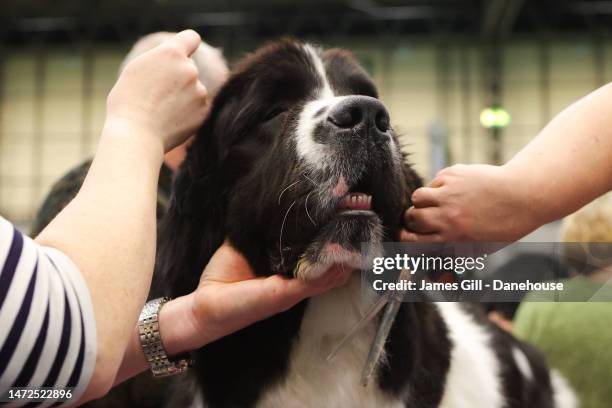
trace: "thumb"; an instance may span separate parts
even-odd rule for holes
[[[177,47],[179,50],[187,56],[190,56],[194,53],[201,43],[201,38],[199,34],[193,30],[190,29],[179,32],[172,38],[167,40],[167,44]]]
[[[251,267],[245,257],[226,239],[213,255],[206,266],[200,280],[210,280],[226,282],[234,282],[251,279],[255,277]]]

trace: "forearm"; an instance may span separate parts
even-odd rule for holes
[[[133,330],[123,357],[123,359],[114,380],[113,387],[134,376],[148,369],[149,365],[146,359],[141,346],[137,326],[135,326]]]
[[[535,216],[543,223],[549,222],[571,213],[612,188],[612,116],[607,112],[612,103],[612,85],[608,84],[570,106],[554,118],[532,141],[504,166],[514,182],[525,188],[526,205],[539,213]]]
[[[155,215],[155,201],[159,171],[164,153],[161,143],[150,143],[155,139],[148,135],[138,134],[138,129],[131,129],[127,123],[107,121],[92,166],[78,195],[49,225],[36,239],[39,243],[59,249],[68,255],[79,268],[90,290],[95,315],[98,338],[98,350],[94,377],[83,400],[98,396],[108,388],[121,361],[124,351],[148,292],[153,268],[156,236]]]

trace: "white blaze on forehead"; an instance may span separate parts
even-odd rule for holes
[[[314,73],[318,78],[318,86],[316,90],[316,98],[312,101],[306,103],[299,117],[297,128],[297,135],[296,146],[298,155],[301,159],[305,160],[308,165],[314,168],[321,168],[326,167],[330,156],[329,147],[314,140],[314,132],[317,125],[326,118],[326,114],[317,115],[318,112],[327,110],[334,98],[334,96],[328,81],[324,65],[316,50],[310,45],[306,43],[303,48],[311,63],[314,69]]]
[[[316,127],[323,122],[327,120],[327,112],[334,106],[344,99],[351,96],[335,96],[328,80],[324,64],[318,53],[317,49],[306,43],[303,47],[303,49],[310,60],[315,75],[317,75],[317,89],[313,90],[315,93],[315,98],[305,104],[299,116],[296,132],[296,149],[299,158],[305,161],[310,168],[321,169],[328,167],[333,157],[333,153],[328,145],[323,143],[317,142],[314,138]],[[391,146],[391,151],[392,159],[396,165],[400,165],[401,157],[392,137],[388,137],[388,141]]]
[[[320,86],[318,90],[319,94],[319,98],[330,98],[334,96],[334,94],[329,83],[323,62],[320,57],[316,49],[309,44],[305,44],[303,48],[309,56],[319,78]]]

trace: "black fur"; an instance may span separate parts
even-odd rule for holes
[[[414,189],[421,185],[420,179],[409,166],[393,167],[389,154],[380,141],[372,140],[366,128],[358,134],[338,131],[333,135],[336,150],[335,169],[312,172],[301,165],[292,141],[299,112],[321,86],[321,78],[301,45],[289,40],[283,40],[260,50],[244,59],[215,98],[210,112],[176,177],[171,207],[161,225],[155,293],[177,296],[193,291],[206,264],[226,237],[246,258],[257,275],[264,276],[275,273],[291,276],[300,256],[305,253],[314,258],[326,242],[343,242],[349,250],[368,238],[363,232],[380,222],[384,240],[394,240],[401,224],[401,216]],[[281,379],[286,372],[293,341],[297,338],[308,301],[303,301],[291,309],[225,337],[195,352],[199,365],[195,370],[206,402],[211,407],[247,407],[255,405],[263,390]],[[404,398],[407,407],[436,407],[441,400],[450,363],[451,344],[446,324],[434,306],[428,303],[402,304],[385,349],[389,363],[381,366],[378,377],[379,388],[397,398]],[[377,97],[376,88],[365,72],[346,51],[332,49],[321,54],[329,82],[336,95],[362,95]],[[335,202],[327,203],[313,187],[331,180],[335,183],[340,172],[354,191],[364,191],[372,195],[376,216],[357,220],[351,227],[336,214]],[[495,348],[502,362],[505,392],[521,403],[509,402],[509,407],[549,407],[550,397],[534,405],[525,404],[538,392],[530,384],[519,383],[521,376],[513,362],[509,346],[520,343],[492,327],[500,347]],[[324,122],[315,132],[321,137],[329,137],[330,125]],[[551,387],[544,365],[535,371]],[[526,346],[519,346],[530,359],[539,360]],[[282,189],[297,181],[296,185],[281,195]],[[312,215],[303,211],[309,203]]]
[[[284,234],[288,247],[278,248],[278,235],[283,215],[291,201],[283,196],[281,210],[276,203],[280,190],[299,175],[295,170],[297,157],[285,141],[289,136],[287,126],[320,84],[312,63],[299,45],[286,39],[245,58],[216,97],[209,114],[176,177],[175,191],[169,212],[161,224],[157,282],[165,282],[156,292],[177,296],[193,291],[205,265],[226,236],[248,259],[256,274],[267,275],[274,272],[289,275],[298,259],[319,231],[301,214],[286,223]],[[197,371],[206,399],[213,406],[249,406],[258,398],[263,387],[279,379],[285,371],[292,340],[298,333],[306,302],[302,302],[288,311],[256,324],[196,351],[197,360],[207,362]],[[416,186],[407,184],[406,175],[411,175],[410,183],[419,179],[410,169],[392,175],[388,167],[381,165],[367,173],[388,180],[389,184],[365,180],[374,197],[381,197],[378,204],[384,219],[386,238],[393,240],[410,193]],[[333,66],[337,76],[348,71],[350,75],[337,81],[331,80],[337,94],[364,94],[376,97],[376,89],[361,67],[345,51],[328,50],[323,59]],[[285,197],[304,201],[310,189],[305,180]],[[320,209],[315,217],[323,222],[332,216]],[[352,239],[356,245],[366,237],[357,236]],[[384,162],[386,158],[378,157],[368,163]],[[395,370],[391,370],[388,385],[392,389],[392,378]],[[310,178],[322,178],[331,176],[310,174]]]

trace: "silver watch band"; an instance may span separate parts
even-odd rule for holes
[[[162,377],[177,374],[185,371],[194,363],[188,356],[179,356],[176,360],[170,361],[164,348],[161,340],[158,317],[162,305],[171,299],[167,297],[162,297],[150,301],[146,303],[140,315],[138,323],[138,327],[140,342],[145,356],[155,377]]]

